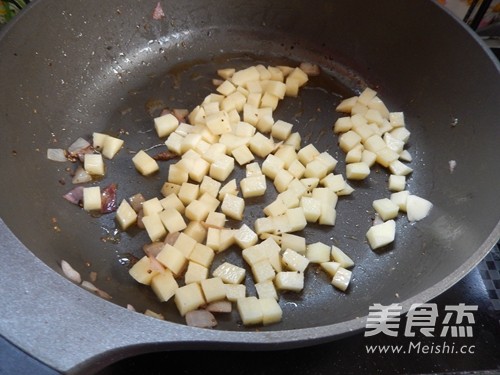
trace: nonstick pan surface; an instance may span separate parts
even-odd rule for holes
[[[268,349],[302,346],[340,338],[364,328],[369,305],[400,303],[406,311],[412,303],[427,301],[447,289],[474,267],[498,240],[500,207],[497,190],[500,175],[497,150],[500,88],[499,65],[473,34],[433,2],[400,2],[314,1],[310,2],[220,1],[161,2],[166,18],[153,20],[154,1],[38,1],[3,31],[0,46],[1,165],[3,176],[1,185],[2,251],[6,260],[1,264],[3,335],[38,358],[59,369],[76,371],[90,365],[90,358],[101,358],[101,364],[138,352],[173,348]],[[215,89],[211,82],[219,68],[256,65],[297,65],[304,60],[320,65],[322,73],[311,79],[298,97],[284,100],[274,117],[293,123],[305,141],[338,158],[337,173],[345,173],[343,154],[332,131],[337,103],[369,86],[375,89],[391,111],[403,111],[412,137],[408,148],[414,159],[407,189],[435,204],[429,217],[411,225],[403,215],[397,221],[396,243],[380,251],[371,251],[364,237],[373,220],[372,200],[389,196],[386,170],[376,167],[368,180],[352,184],[356,192],[339,200],[336,227],[309,226],[304,233],[309,242],[321,241],[342,247],[355,261],[352,285],[346,294],[334,290],[324,274],[311,269],[306,276],[307,289],[301,294],[286,293],[279,299],[285,316],[280,324],[254,329],[240,325],[236,313],[220,320],[216,330],[187,328],[172,303],[159,303],[150,289],[136,283],[128,274],[129,260],[140,256],[147,236],[141,231],[118,232],[112,214],[96,218],[61,198],[71,187],[68,165],[46,160],[46,148],[67,147],[78,137],[90,138],[94,130],[122,137],[126,147],[108,164],[106,177],[98,184],[118,183],[119,198],[141,192],[147,197],[158,196],[168,171],[168,162],[162,163],[160,173],[146,179],[138,175],[130,160],[134,152],[161,144],[152,127],[157,106],[191,109]],[[109,301],[94,296],[61,277],[60,260],[65,259],[84,276],[97,271],[97,286],[113,296]],[[270,188],[265,197],[249,202],[243,222],[251,225],[275,194]],[[167,323],[125,310],[130,303],[140,312],[149,309],[165,315]],[[231,249],[215,260],[241,262],[237,249]],[[451,174],[449,160],[457,161]]]

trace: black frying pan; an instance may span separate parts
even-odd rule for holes
[[[481,260],[499,238],[499,205],[497,190],[500,174],[497,151],[500,111],[500,67],[475,35],[433,2],[362,1],[217,1],[161,2],[166,15],[161,21],[151,18],[156,1],[62,1],[40,0],[4,29],[0,40],[0,82],[1,166],[4,177],[1,186],[1,334],[55,369],[71,372],[94,370],[120,358],[145,351],[194,348],[269,349],[298,347],[340,338],[363,329],[370,304],[401,303],[405,312],[412,303],[428,301],[458,281]],[[89,137],[94,131],[121,134],[127,145],[113,161],[104,182],[117,182],[121,198],[140,192],[149,197],[157,195],[166,175],[168,163],[162,164],[160,173],[147,179],[139,178],[130,162],[130,152],[159,143],[152,129],[152,102],[171,107],[191,108],[214,89],[210,82],[219,67],[244,67],[258,63],[296,65],[303,60],[321,65],[322,75],[312,78],[297,99],[285,100],[275,117],[292,122],[307,141],[343,160],[330,126],[340,114],[334,111],[339,101],[368,87],[375,88],[390,110],[403,111],[412,134],[409,149],[414,158],[408,190],[435,203],[429,218],[412,225],[402,216],[397,222],[397,241],[382,251],[371,251],[363,236],[373,220],[371,201],[387,195],[387,174],[381,169],[363,183],[352,183],[356,193],[339,201],[337,223],[333,229],[310,227],[304,232],[307,237],[341,246],[356,262],[352,284],[346,294],[334,291],[323,273],[308,272],[305,293],[283,295],[280,302],[285,314],[282,323],[254,330],[238,325],[236,314],[220,321],[216,330],[187,328],[171,303],[160,304],[150,290],[129,278],[127,261],[139,256],[147,235],[133,231],[116,235],[112,214],[96,219],[60,198],[71,187],[66,166],[45,159],[46,148],[67,146],[80,136]],[[65,259],[85,276],[95,270],[99,276],[96,284],[112,296],[111,302],[92,295],[61,276],[60,259]],[[270,196],[250,203],[245,220],[250,225]],[[167,322],[125,310],[129,302],[140,312],[148,308],[166,315]],[[224,253],[224,259],[238,261],[236,249]],[[453,174],[449,169],[449,160],[458,162]],[[336,171],[343,173],[346,165],[340,161]],[[55,219],[61,231],[54,231]]]

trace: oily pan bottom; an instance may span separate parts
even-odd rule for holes
[[[142,256],[141,246],[148,241],[145,233],[135,229],[119,232],[112,214],[95,217],[63,200],[61,196],[72,188],[67,168],[75,167],[46,160],[46,148],[68,147],[78,137],[90,138],[95,130],[125,139],[125,146],[112,161],[106,161],[106,175],[98,185],[117,183],[120,200],[140,192],[147,198],[160,197],[159,191],[167,176],[169,162],[162,162],[159,173],[147,178],[139,176],[130,159],[139,149],[148,149],[151,154],[163,150],[153,128],[153,118],[161,107],[192,109],[215,89],[211,82],[219,68],[243,68],[254,64],[295,66],[304,61],[320,64],[322,71],[318,77],[312,77],[297,98],[286,98],[273,117],[291,122],[302,136],[303,144],[312,143],[321,151],[327,151],[339,160],[336,173],[345,173],[344,156],[332,131],[332,125],[341,114],[335,112],[336,105],[344,98],[357,94],[368,86],[376,90],[391,111],[404,111],[411,136],[408,148],[414,159],[411,165],[414,171],[408,179],[407,190],[431,201],[435,205],[430,216],[421,222],[410,224],[403,213],[397,220],[397,237],[393,244],[379,251],[371,251],[364,237],[374,218],[372,200],[389,196],[387,171],[379,166],[373,169],[369,179],[352,183],[354,194],[339,199],[336,225],[332,227],[311,225],[303,232],[309,244],[318,241],[339,246],[355,261],[352,283],[346,294],[334,289],[325,273],[313,265],[307,272],[305,290],[301,293],[285,293],[279,296],[284,318],[280,324],[258,328],[263,331],[298,329],[330,325],[366,316],[370,305],[412,301],[421,302],[439,293],[453,281],[436,288],[437,284],[459,270],[466,271],[486,253],[483,243],[498,223],[494,188],[484,179],[487,173],[498,180],[498,166],[492,165],[495,133],[491,120],[498,111],[482,90],[489,82],[487,74],[495,72],[478,46],[463,44],[474,49],[485,70],[464,66],[475,80],[464,82],[454,68],[436,70],[456,52],[439,53],[440,43],[428,41],[419,46],[436,54],[413,54],[411,49],[399,43],[391,45],[397,55],[408,53],[407,67],[386,52],[389,42],[374,35],[354,35],[356,45],[350,50],[333,31],[328,37],[278,31],[262,23],[249,27],[204,26],[165,34],[148,18],[131,31],[118,24],[120,34],[91,39],[86,36],[87,28],[81,37],[76,29],[71,45],[60,39],[57,52],[28,51],[7,39],[14,48],[6,58],[31,60],[32,64],[11,98],[2,104],[7,126],[6,136],[2,138],[2,171],[11,177],[3,183],[1,216],[18,238],[41,260],[60,273],[60,260],[65,259],[88,280],[91,271],[97,273],[96,285],[112,296],[111,302],[124,307],[130,303],[140,312],[150,309],[164,315],[166,320],[185,324],[172,303],[160,303],[149,288],[138,284],[127,273],[132,259]],[[249,200],[243,222],[250,226],[276,194],[270,182],[266,197]],[[234,311],[231,315],[218,317],[218,330],[247,331]],[[245,267],[236,248],[218,255],[214,265],[229,261]],[[464,30],[433,8],[451,29]],[[3,107],[22,96],[22,106]],[[40,81],[33,81],[33,71],[38,63]],[[457,160],[457,166],[453,173],[449,169],[449,160]],[[242,223],[229,221],[228,226],[239,227]],[[347,48],[342,51],[336,50],[336,44]],[[249,295],[255,292],[248,281]],[[241,177],[243,172],[237,171],[232,177]],[[479,112],[478,101],[485,110]],[[146,35],[157,36],[148,41]]]

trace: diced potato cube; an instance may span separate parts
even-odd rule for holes
[[[320,264],[321,268],[326,272],[332,277],[333,277],[339,268],[340,267],[340,263],[332,261],[327,261],[329,262],[324,262]]]
[[[306,240],[304,237],[293,234],[287,233],[283,233],[282,238],[281,245],[281,249],[284,250],[289,249],[293,250],[302,255],[304,255],[306,251]]]
[[[146,176],[150,175],[159,170],[159,166],[157,162],[143,150],[140,150],[132,159],[133,163],[135,167],[142,175]]]
[[[413,169],[400,161],[401,160],[393,160],[389,165],[389,169],[393,175],[401,176],[405,176],[411,173],[412,173]]]
[[[221,210],[226,216],[236,220],[243,220],[243,214],[245,206],[245,202],[243,198],[230,194],[226,194],[223,199],[221,207]]]
[[[229,284],[240,284],[244,280],[246,272],[244,268],[235,265],[228,262],[224,262],[216,268],[213,272],[213,277],[220,277],[224,283]]]
[[[307,193],[307,189],[301,181],[296,178],[294,178],[290,183],[288,186],[288,190],[294,193],[298,198],[301,197]]]
[[[272,217],[274,228],[274,234],[279,235],[286,233],[291,231],[291,227],[287,214],[283,215]]]
[[[197,283],[201,282],[203,280],[207,279],[209,271],[209,269],[195,262],[189,262],[188,265],[187,269],[184,275],[184,280],[186,284]]]
[[[225,155],[227,150],[227,146],[225,144],[219,143],[215,143],[210,145],[208,150],[202,155],[203,158],[210,163],[211,163],[215,162],[220,155]]]
[[[152,278],[160,273],[160,271],[152,268],[151,265],[151,261],[148,256],[145,255],[140,259],[130,268],[129,273],[136,281],[142,284],[146,285],[150,285]]]
[[[252,162],[254,163],[247,164],[245,168],[245,176],[247,177],[251,177],[261,175],[263,174],[259,164],[257,163],[259,162]]]
[[[222,185],[221,182],[218,181],[214,179],[209,176],[204,176],[199,187],[199,192],[200,194],[207,193],[214,197],[217,197],[220,189]]]
[[[182,144],[184,137],[176,132],[172,132],[164,142],[169,151],[173,152],[180,155],[182,152]]]
[[[274,223],[271,217],[260,217],[262,218],[257,218],[254,223],[254,227],[255,231],[258,235],[260,235],[264,233],[272,233],[274,230]]]
[[[271,131],[271,135],[275,138],[281,140],[285,140],[289,137],[292,132],[293,125],[291,123],[283,121],[284,120],[277,120],[273,125]]]
[[[251,266],[253,277],[256,283],[273,280],[276,274],[274,269],[268,259],[264,259],[256,263]]]
[[[339,267],[332,279],[331,284],[341,291],[346,291],[349,284],[352,276],[352,272],[344,268],[340,267]]]
[[[352,129],[352,125],[351,117],[347,116],[343,117],[340,117],[335,121],[333,129],[334,133],[338,134],[340,133],[344,133]]]
[[[301,162],[297,159],[293,161],[288,168],[288,172],[294,176],[295,178],[300,179],[304,176],[305,170],[306,169]]]
[[[206,245],[212,249],[216,252],[219,252],[220,248],[220,236],[221,230],[217,228],[209,227],[207,231],[206,241]]]
[[[243,118],[244,122],[250,124],[254,126],[256,126],[259,119],[259,115],[258,106],[249,104],[247,99],[247,103],[243,106]],[[260,105],[261,96],[259,93],[258,96],[257,105]],[[252,136],[253,134],[249,135]]]
[[[368,87],[366,88],[365,88],[359,96],[358,98],[358,102],[365,105],[368,105],[371,101],[377,94],[377,92],[372,89]]]
[[[345,188],[346,183],[345,182],[343,175],[339,174],[335,175],[332,173],[330,173],[320,181],[322,185],[326,187],[335,192],[337,192]]]
[[[392,127],[396,128],[399,127],[403,127],[405,126],[405,122],[404,113],[402,112],[391,112],[389,115],[389,120],[392,126]]]
[[[250,140],[249,147],[252,153],[262,158],[264,158],[272,152],[274,148],[274,144],[272,140],[268,138],[258,131]]]
[[[277,191],[281,193],[287,190],[289,184],[293,181],[294,177],[291,173],[284,169],[280,169],[277,173],[273,181],[274,185],[275,186]]]
[[[246,145],[242,145],[232,150],[232,155],[239,165],[244,165],[254,160],[255,158],[251,151],[250,150]]]
[[[341,101],[336,107],[336,111],[346,113],[351,113],[353,106],[357,103],[358,97],[359,96],[354,96],[349,98],[348,98]]]
[[[182,202],[178,197],[177,194],[173,193],[175,194],[170,194],[160,200],[160,203],[163,208],[163,209],[172,208],[176,210],[181,214],[183,214],[185,210],[185,207]]]
[[[268,92],[265,92],[262,97],[261,100],[261,104],[260,102],[261,107],[269,107],[273,109],[274,111],[277,107],[280,99],[279,97]]]
[[[299,231],[303,229],[307,226],[307,222],[304,211],[302,207],[297,207],[295,208],[291,208],[287,210],[285,214],[287,217],[290,228],[289,230],[290,232],[294,232]]]
[[[160,201],[157,197],[155,197],[150,199],[143,202],[142,205],[143,212],[144,216],[147,216],[156,214],[160,213],[163,209],[163,207]]]
[[[171,134],[179,125],[179,120],[172,114],[171,113],[158,117],[154,118],[154,126],[159,138],[165,137]]]
[[[398,214],[399,210],[399,206],[388,198],[380,198],[382,199],[377,199],[373,201],[372,205],[375,210],[378,214],[384,221],[396,218]]]
[[[237,86],[241,86],[245,85],[246,82],[260,80],[260,75],[258,69],[254,66],[250,66],[250,67],[243,69],[237,71],[232,74],[231,78],[230,78],[233,84]]]
[[[278,272],[275,278],[275,284],[277,289],[281,291],[288,291],[299,292],[303,290],[304,286],[304,275],[302,272],[292,271],[281,271],[283,272]]]
[[[296,271],[301,273],[305,271],[310,262],[308,258],[304,255],[298,253],[298,252],[291,249],[286,249],[282,255],[282,262],[286,269],[293,271]]]
[[[297,79],[300,87],[304,85],[308,82],[309,78],[308,76],[301,68],[297,67],[296,67],[289,73],[287,77],[295,79]]]
[[[383,102],[379,97],[376,96],[370,100],[368,104],[367,104],[370,109],[374,109],[376,110],[381,114],[384,119],[388,119],[389,117],[389,111]]]
[[[84,210],[89,211],[101,211],[102,206],[101,190],[99,186],[94,186],[90,187],[83,187],[83,206]]]
[[[268,325],[280,322],[282,318],[283,313],[281,308],[275,298],[269,297],[259,298],[259,302],[261,306],[262,314],[262,321],[263,325]]]
[[[232,172],[234,168],[234,160],[232,157],[225,155],[219,155],[213,163],[211,164],[209,174],[213,178],[221,182],[226,180]]]
[[[303,165],[307,165],[307,164],[315,159],[320,153],[317,149],[313,144],[308,144],[300,149],[297,153],[297,156],[299,160]]]
[[[276,300],[280,299],[279,298],[277,291],[272,280],[267,280],[262,282],[258,283],[255,284],[256,291],[259,298],[259,299],[268,298],[272,298]]]
[[[399,158],[399,159],[403,161],[410,162],[412,161],[412,157],[408,150],[404,150],[400,153]]]
[[[122,230],[126,230],[131,226],[137,221],[137,214],[125,198],[120,204],[116,212],[116,219],[120,226]]]
[[[206,125],[212,134],[219,135],[231,132],[230,120],[227,112],[225,110],[209,114],[206,117]]]
[[[141,219],[146,230],[148,235],[152,242],[157,241],[163,238],[167,233],[165,228],[158,214],[152,214],[154,215],[145,216]]]
[[[392,201],[397,205],[401,211],[406,211],[407,199],[409,195],[409,191],[405,190],[402,191],[393,193],[392,193],[390,197],[391,201]]]
[[[220,230],[219,241],[219,250],[217,251],[221,252],[227,249],[232,246],[235,242],[235,234],[238,230],[230,229],[222,229]]]
[[[240,247],[240,248],[245,249],[254,245],[258,242],[258,236],[248,225],[244,224],[235,232],[235,233],[234,237],[235,241]]]
[[[213,261],[215,256],[214,250],[207,246],[200,243],[197,243],[192,251],[189,256],[189,260],[197,263],[207,268],[209,268]]]
[[[171,233],[175,232],[179,232],[185,229],[187,226],[182,215],[174,208],[168,208],[158,214],[160,218],[167,231]]]
[[[346,177],[347,179],[356,180],[362,180],[368,177],[370,173],[370,167],[366,164],[362,162],[357,162],[359,163],[351,163],[346,166]]]
[[[339,248],[335,246],[332,245],[331,250],[331,257],[334,261],[338,263],[344,268],[349,268],[353,266],[354,265],[354,261],[343,251]]]
[[[424,218],[428,215],[433,205],[430,201],[418,196],[410,194],[407,198],[406,205],[406,209],[408,220],[411,222],[422,220]]]
[[[266,178],[263,174],[258,176],[246,177],[241,180],[240,185],[243,197],[246,198],[262,196],[265,194],[267,186],[266,182]]]
[[[222,68],[224,69],[219,69],[218,68],[217,73],[221,78],[226,79],[230,79],[235,72],[235,69],[233,68]]]
[[[102,148],[102,152],[101,150],[102,155],[108,159],[112,159],[118,152],[122,147],[124,143],[124,140],[114,137],[108,135],[104,138],[104,142]]]
[[[382,125],[384,119],[381,113],[377,110],[371,108],[370,107],[364,115],[367,121],[371,123],[375,123],[378,125]]]
[[[370,167],[371,167],[375,164],[377,155],[373,152],[365,149],[363,149],[361,156],[361,162],[363,162],[369,166]]]
[[[156,295],[160,301],[165,302],[175,295],[175,291],[177,290],[179,286],[173,275],[171,271],[165,269],[165,271],[154,276],[151,281],[151,287],[153,291]]]
[[[197,199],[199,195],[199,191],[200,187],[198,184],[188,183],[190,182],[185,182],[183,183],[182,183],[179,191],[177,195],[184,205],[186,205]]]
[[[337,164],[338,161],[331,155],[328,152],[324,151],[326,152],[321,152],[317,157],[316,155],[315,160],[318,160],[327,166],[327,173],[332,173],[335,168]]]
[[[229,80],[225,80],[223,83],[216,88],[216,91],[222,94],[222,95],[226,96],[230,94],[236,90],[236,88]]]
[[[185,269],[188,263],[188,261],[183,252],[175,247],[169,244],[165,244],[164,248],[159,252],[156,258],[159,262],[167,268],[172,271],[175,276],[179,276]]]
[[[375,153],[388,146],[380,135],[374,134],[363,142],[364,148],[374,153]]]
[[[197,200],[206,205],[209,213],[217,210],[221,202],[218,199],[207,193],[203,193]]]
[[[205,222],[207,225],[217,227],[224,227],[224,226],[226,222],[226,217],[224,213],[218,212],[213,211],[211,212],[210,212]]]
[[[224,186],[223,185],[219,191],[218,200],[223,200],[226,194],[235,195],[235,197],[238,193],[238,189],[237,186],[236,179],[229,180]]]
[[[185,211],[185,215],[189,220],[196,221],[204,221],[207,217],[210,212],[210,208],[203,202],[199,200],[194,200],[186,206]]]
[[[329,172],[329,170],[328,166],[324,163],[317,159],[315,159],[306,164],[306,168],[304,174],[305,177],[308,178],[314,177],[320,179],[324,178]]]
[[[242,93],[243,87],[238,87],[236,91],[232,93],[223,99],[220,105],[221,109],[227,112],[229,112],[234,109],[235,109],[239,112],[243,110],[243,107],[246,102],[246,95]]]
[[[369,244],[372,249],[376,249],[387,245],[394,241],[395,237],[395,221],[391,219],[381,224],[374,225],[369,228],[366,234]]]
[[[243,284],[225,284],[226,293],[226,297],[228,301],[235,302],[240,299],[246,297],[246,286]]]
[[[278,216],[284,214],[288,208],[281,199],[277,199],[271,203],[265,207],[264,206],[263,212],[268,216]]]
[[[297,151],[296,153],[294,146],[290,145],[282,144],[277,150],[274,155],[282,160],[283,160],[284,164],[283,168],[288,170],[290,166],[294,161],[298,161]]]
[[[174,298],[175,304],[181,316],[185,316],[187,312],[193,311],[197,309],[206,303],[199,283],[192,283],[178,288],[175,292],[175,296]]]
[[[226,290],[223,282],[221,278],[217,277],[212,277],[214,278],[209,278],[201,281],[201,286],[205,299],[208,303],[221,300],[226,298]]]
[[[306,254],[307,259],[312,263],[319,263],[328,262],[330,259],[331,247],[321,242],[316,242],[311,244],[307,245]]]
[[[171,194],[176,194],[178,193],[180,189],[180,185],[178,184],[173,183],[169,182],[165,182],[162,186],[161,190],[161,194],[165,197],[166,197]]]
[[[105,168],[103,158],[101,154],[85,154],[84,157],[84,167],[85,171],[91,175],[96,175],[103,176],[105,173]]]
[[[92,144],[95,150],[102,151],[104,144],[105,140],[108,135],[103,133],[93,132],[92,136],[92,140],[93,140]]]
[[[207,161],[200,157],[200,158],[195,159],[192,166],[188,172],[190,178],[196,182],[200,183],[207,174],[209,173],[210,165]]]
[[[345,158],[345,162],[348,164],[362,161],[362,154],[364,150],[364,146],[362,144],[358,144],[346,153]]]
[[[299,198],[295,192],[290,190],[286,190],[278,194],[277,199],[281,200],[287,208],[293,208],[298,207],[300,202]]]
[[[269,133],[271,130],[274,123],[274,120],[272,114],[259,114],[258,122],[257,122],[256,126],[257,130],[258,130],[263,133]],[[259,108],[259,110],[260,110],[265,108]]]
[[[286,88],[286,90],[285,95],[291,97],[297,97],[298,95],[300,86],[299,85],[299,80],[295,78],[291,77],[287,77],[285,82]]]
[[[237,309],[240,316],[242,322],[245,326],[252,325],[261,324],[263,319],[263,315],[261,305],[259,301],[256,297],[252,296],[243,298],[237,300]]]
[[[185,232],[181,232],[177,238],[173,246],[182,252],[187,259],[190,255],[194,248],[197,243],[196,239],[195,239],[186,233]],[[193,223],[192,221],[190,224]]]
[[[377,157],[376,160],[378,163],[387,168],[388,168],[391,163],[399,158],[399,154],[387,147],[384,148],[376,152]]]
[[[406,143],[409,139],[411,133],[410,132],[406,127],[397,127],[390,131],[390,133],[391,135],[401,140]]]
[[[301,137],[300,133],[296,132],[295,132],[291,134],[290,135],[287,139],[284,144],[286,145],[290,145],[294,147],[296,151],[300,150],[301,146]]]
[[[196,241],[201,243],[205,241],[207,234],[207,229],[201,222],[197,221],[190,221],[187,226],[187,228],[180,234],[184,234],[190,237]]]
[[[274,180],[279,171],[283,170],[285,163],[284,161],[273,154],[269,154],[265,159],[262,164],[262,173],[268,177],[269,178]]]
[[[396,175],[392,174],[389,176],[389,180],[388,184],[389,190],[394,191],[402,191],[405,189],[406,183],[406,177],[403,175]]]
[[[267,255],[265,249],[259,245],[256,245],[243,249],[242,254],[243,259],[251,266],[263,260],[268,260]]]
[[[339,147],[346,153],[357,145],[361,142],[361,137],[355,131],[351,130],[349,130],[339,136]]]
[[[392,133],[386,133],[383,135],[384,143],[385,141],[387,147],[399,154],[402,152],[405,145],[405,142],[400,139],[395,137],[390,134]]]

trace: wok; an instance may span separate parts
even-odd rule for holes
[[[3,30],[0,41],[1,187],[1,335],[57,370],[74,373],[94,371],[116,360],[142,352],[175,349],[235,349],[244,350],[293,348],[339,339],[364,329],[369,305],[400,303],[406,312],[412,303],[429,301],[458,281],[485,256],[499,238],[499,200],[500,164],[498,160],[500,78],[498,63],[475,35],[433,1],[262,1],[161,1],[166,17],[156,21],[151,16],[157,1],[71,1],[38,0]],[[252,330],[238,325],[236,315],[220,319],[216,330],[187,327],[170,303],[159,304],[150,290],[128,277],[127,259],[141,254],[141,245],[147,241],[144,232],[114,233],[113,214],[95,218],[60,198],[71,188],[66,165],[46,160],[46,148],[69,146],[78,136],[89,137],[95,131],[123,136],[127,147],[113,160],[103,183],[116,181],[121,199],[141,191],[147,197],[157,196],[166,175],[167,162],[154,177],[140,179],[130,163],[130,152],[160,143],[152,130],[151,102],[171,107],[191,108],[214,89],[210,82],[218,68],[254,65],[297,64],[304,60],[320,65],[322,74],[312,78],[297,99],[285,100],[274,117],[292,122],[303,138],[343,160],[331,127],[338,115],[334,110],[339,101],[369,86],[376,89],[390,110],[403,111],[412,134],[409,149],[414,158],[408,190],[435,203],[431,215],[414,225],[399,217],[395,244],[381,251],[371,251],[363,237],[372,221],[371,201],[388,195],[386,172],[372,173],[368,181],[354,184],[354,194],[339,201],[337,224],[330,229],[307,228],[305,236],[341,246],[356,262],[352,284],[346,294],[334,291],[323,274],[311,272],[306,275],[307,293],[285,295],[279,300],[285,315],[281,323]],[[60,259],[65,259],[87,279],[90,271],[98,272],[97,286],[113,296],[109,301],[90,294],[61,275]],[[166,315],[166,322],[124,309],[128,302],[141,312],[148,308]],[[256,199],[249,207],[244,221],[251,224],[264,203]],[[224,254],[225,260],[237,259],[235,249]],[[450,159],[458,164],[452,174],[449,168]],[[341,161],[336,170],[343,174],[345,166]]]

